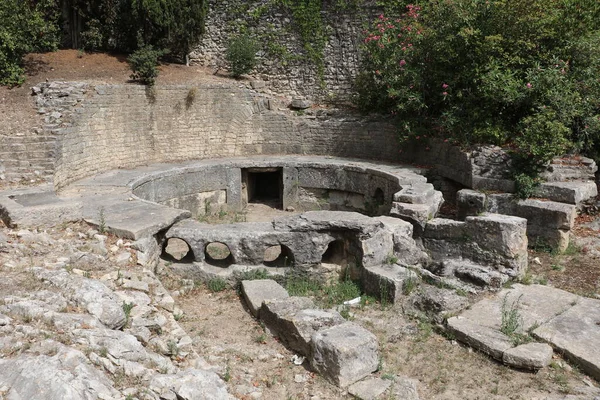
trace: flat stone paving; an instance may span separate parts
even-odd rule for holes
[[[600,300],[581,297],[565,291],[547,286],[515,284],[512,288],[503,290],[491,297],[480,301],[464,312],[448,321],[449,327],[455,332],[458,339],[491,355],[496,358],[507,350],[507,340],[493,340],[500,336],[504,336],[500,331],[502,320],[502,312],[516,308],[521,319],[521,326],[518,332],[525,333],[529,330],[532,337],[540,341],[545,342],[576,364],[585,372],[597,379],[600,379]],[[492,349],[487,348],[491,345]]]

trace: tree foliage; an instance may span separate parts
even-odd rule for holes
[[[82,36],[85,46],[91,49],[131,52],[146,45],[151,45],[157,48],[164,49],[174,56],[183,59],[198,41],[200,36],[204,31],[204,21],[206,13],[206,1],[200,0],[75,0],[73,6],[85,22],[85,27]]]
[[[0,5],[0,85],[20,85],[23,81],[22,59],[27,52],[54,50],[58,44],[58,29],[54,19],[56,16],[52,11],[53,2],[47,1],[32,3],[22,0],[1,0]]]
[[[422,139],[424,135],[434,135],[465,144],[492,143],[511,147],[520,158],[537,165],[569,150],[594,152],[600,147],[600,3],[594,0],[432,0],[418,5],[409,5],[402,14],[383,14],[371,26],[364,41],[364,61],[357,85],[359,92],[358,103],[365,110],[386,112],[399,117],[404,138]]]

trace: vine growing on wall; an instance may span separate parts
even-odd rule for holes
[[[254,5],[250,2],[244,1],[234,5],[229,11],[233,13],[232,27],[241,33],[247,33],[258,25],[263,17],[276,10],[280,10],[289,15],[292,23],[290,28],[299,36],[304,53],[301,57],[311,62],[315,67],[320,83],[324,85],[324,72],[325,50],[329,37],[330,31],[323,15],[326,0],[270,0]],[[298,56],[291,54],[285,45],[277,43],[277,35],[274,24],[267,24],[266,29],[261,31],[254,29],[254,33],[263,45],[263,51],[281,60],[282,65],[286,65],[288,61],[298,58]],[[330,5],[335,10],[347,12],[357,10],[364,0],[337,0]]]

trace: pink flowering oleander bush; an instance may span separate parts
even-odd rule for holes
[[[555,156],[570,151],[581,151],[596,156],[600,151],[600,2],[593,0],[435,0],[407,5],[401,12],[391,7],[377,18],[364,33],[362,67],[356,82],[358,104],[364,111],[386,113],[397,119],[403,140],[419,140],[434,136],[462,144],[490,143],[505,146],[513,150],[521,168],[528,167],[532,171]]]

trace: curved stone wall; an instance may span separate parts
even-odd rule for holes
[[[59,135],[54,182],[56,188],[60,189],[77,180],[112,169],[129,168],[152,163],[251,155],[300,155],[304,154],[325,155],[394,161],[400,151],[394,127],[386,123],[370,121],[346,114],[338,117],[325,110],[319,115],[299,116],[274,100],[233,83],[229,84],[204,83],[192,86],[157,86],[149,93],[144,87],[135,85],[90,86],[86,99],[70,102],[67,82],[60,101],[54,102],[58,115],[69,116],[67,124],[57,120]]]
[[[170,168],[147,174],[131,182],[132,193],[141,199],[188,210],[194,215],[202,215],[210,210],[207,204],[216,205],[227,204],[227,210],[240,211],[248,203],[250,190],[248,178],[249,172],[260,175],[264,171],[278,174],[281,204],[282,208],[293,207],[298,210],[328,209],[333,210],[353,210],[377,214],[387,214],[391,208],[394,194],[402,189],[402,185],[422,184],[426,183],[426,177],[418,174],[419,170],[406,167],[379,165],[350,160],[298,156],[296,157],[259,157],[222,160],[207,160],[180,167]]]

